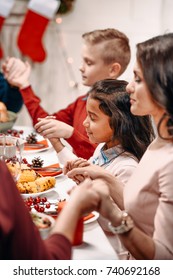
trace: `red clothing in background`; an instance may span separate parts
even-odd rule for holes
[[[68,107],[50,115],[55,116],[57,120],[64,122],[74,127],[74,132],[72,136],[66,140],[73,148],[73,152],[79,157],[85,158],[87,159],[91,157],[97,145],[90,143],[90,142],[86,133],[83,123],[86,117],[86,106],[87,94],[77,98],[75,102],[71,103]],[[40,105],[41,100],[34,93],[30,85],[29,87],[21,90],[21,92],[24,102],[33,121],[34,126],[38,122],[37,118],[43,118],[49,115]]]
[[[17,188],[4,162],[0,161],[0,260],[48,260],[52,259],[57,260],[66,260],[71,258],[71,245],[69,241],[63,235],[57,234],[52,235],[48,239],[43,241],[40,236],[39,232],[36,227],[33,223],[29,213]]]

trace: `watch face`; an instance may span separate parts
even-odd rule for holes
[[[121,225],[116,227],[112,226],[112,224],[110,223],[108,224],[109,228],[110,229],[112,233],[117,234],[122,234],[127,232],[131,230],[134,226],[133,220],[132,219],[128,214],[127,212],[123,212],[122,215],[122,220]]]

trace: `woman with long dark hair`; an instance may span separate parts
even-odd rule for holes
[[[141,43],[137,44],[137,59],[134,68],[134,79],[127,85],[127,90],[130,96],[131,110],[132,113],[139,116],[152,115],[158,134],[156,138],[149,146],[139,163],[135,171],[124,188],[124,192],[122,192],[122,184],[114,177],[102,170],[90,168],[90,167],[75,169],[70,172],[69,176],[86,173],[93,179],[100,178],[104,179],[95,182],[95,187],[102,196],[102,201],[100,211],[110,222],[109,226],[112,231],[119,236],[124,245],[134,258],[139,259],[173,259],[173,217],[172,219],[173,208],[173,108],[173,33],[163,35],[158,36]],[[110,194],[116,203],[112,204],[109,194]],[[115,207],[117,203],[119,208]]]

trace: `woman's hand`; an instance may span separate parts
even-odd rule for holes
[[[94,165],[91,164],[91,165],[85,167],[79,168],[75,168],[70,171],[66,174],[68,177],[72,179],[80,175],[85,177],[86,178],[88,177],[94,180],[97,179],[102,179],[109,187],[110,194],[115,203],[120,207],[120,209],[124,210],[123,192],[124,184],[114,176],[106,170],[100,166]]]
[[[100,196],[98,192],[92,187],[93,183],[90,179],[86,179],[84,182],[77,186],[73,188],[71,192],[70,193],[70,197],[68,203],[76,211],[79,211],[81,216],[85,214],[94,210],[97,210],[99,207],[100,200]]]

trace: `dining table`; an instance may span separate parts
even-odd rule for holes
[[[114,246],[114,237],[106,233],[101,227],[98,221],[99,214],[95,211],[92,218],[84,222],[83,242],[79,245],[72,247],[72,260],[114,260],[119,259],[118,254]],[[55,187],[44,193],[40,195],[46,197],[51,201],[68,199],[68,191],[75,185],[74,181],[69,178],[62,173],[55,176],[56,180]],[[58,160],[57,154],[56,152],[48,140],[48,148],[25,150],[22,151],[22,158],[26,158],[26,159],[30,164],[34,158],[39,158],[44,161],[44,166],[47,166],[58,163],[62,167],[61,163]],[[32,133],[35,133],[38,141],[44,140],[42,136],[36,133],[33,127],[25,126],[14,126],[13,129],[17,131],[21,131],[23,132],[20,137],[24,139]]]

